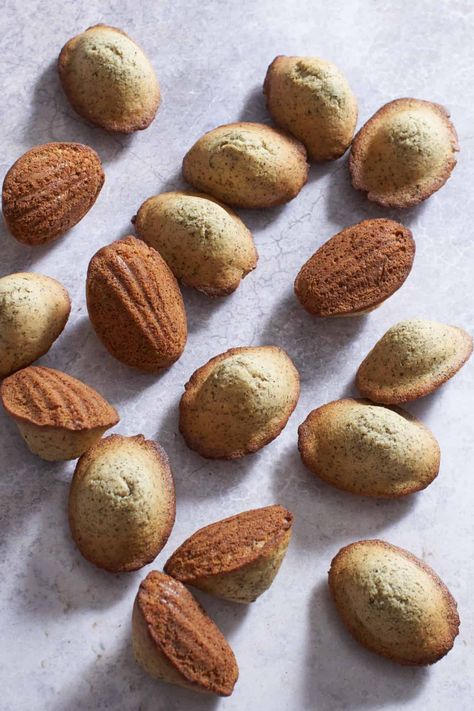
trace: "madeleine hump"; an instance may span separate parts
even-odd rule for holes
[[[404,208],[413,206],[428,198],[445,184],[456,164],[456,153],[459,149],[456,131],[445,108],[439,104],[411,98],[400,98],[386,104],[375,113],[358,132],[352,143],[349,164],[353,187],[365,191],[369,199],[385,207]]]
[[[11,375],[3,381],[0,392],[3,406],[16,423],[22,436],[31,452],[48,461],[58,461],[76,459],[97,442],[101,438],[105,431],[119,422],[117,411],[93,388],[78,380],[60,371],[40,366],[30,366]]]
[[[104,182],[105,177],[99,157],[93,149],[79,143],[48,143],[33,148],[21,156],[8,171],[3,182],[2,195],[2,208],[5,221],[10,232],[18,241],[31,246],[46,244],[63,235],[83,218],[96,201]]]
[[[256,267],[258,257],[252,235],[235,212],[225,205],[205,194],[188,191],[175,191],[152,196],[143,203],[133,221],[137,235],[161,254],[176,277],[185,284],[195,288],[210,296],[225,296],[235,291],[244,277]]]
[[[69,520],[72,537],[84,557],[99,567],[114,573],[134,571],[153,561],[166,543],[173,527],[175,516],[175,493],[173,479],[167,455],[160,445],[139,435],[135,436],[112,435],[100,440],[78,460],[69,491]]]
[[[367,220],[345,228],[322,245],[302,267],[295,280],[295,293],[302,306],[311,314],[322,317],[341,316],[357,316],[374,310],[401,287],[410,273],[415,255],[415,244],[410,230],[395,221],[381,218]]]
[[[181,293],[175,278],[168,266],[158,252],[135,237],[129,236],[99,250],[92,258],[89,265],[86,284],[87,307],[91,322],[98,336],[111,355],[124,364],[146,372],[155,373],[167,368],[181,356],[187,339],[187,326],[185,309]]]
[[[197,531],[176,550],[164,566],[165,572],[184,583],[198,588],[218,597],[241,603],[251,603],[270,587],[280,567],[287,550],[291,535],[293,516],[286,508],[277,505],[246,511],[209,525]]]
[[[68,292],[59,282],[50,277],[30,272],[22,272],[0,277],[0,377],[5,377],[19,369],[29,365],[47,352],[63,330],[69,317],[71,304]]]
[[[235,656],[223,635],[198,602],[182,583],[161,572],[151,571],[141,583],[134,603],[132,619],[132,644],[137,663],[151,676],[166,682],[201,692],[227,696],[232,694],[239,672]]]
[[[183,160],[183,177],[198,190],[211,195],[222,202],[244,208],[263,208],[277,206],[292,200],[300,191],[306,182],[308,173],[308,166],[306,162],[306,151],[303,144],[285,132],[257,123],[242,122],[220,126],[204,134],[190,149]]]
[[[358,112],[356,99],[345,76],[333,63],[316,57],[286,56],[277,56],[268,68],[263,89],[270,114],[277,125],[291,133],[305,145],[310,160],[319,162],[338,158],[345,153],[352,140],[356,125]]]
[[[103,24],[99,24],[89,28],[68,41],[62,49],[58,61],[59,76],[64,91],[71,105],[80,116],[110,132],[129,133],[147,128],[154,119],[160,103],[160,89],[154,70],[142,49],[122,30]]]
[[[329,573],[329,588],[337,610],[343,622],[356,640],[370,650],[401,664],[422,666],[435,663],[449,652],[459,631],[459,619],[456,603],[445,584],[428,565],[407,551],[380,540],[361,540],[342,548],[332,561]]]
[[[457,373],[469,358],[473,349],[473,338],[461,328],[423,319],[411,319],[397,323],[391,327],[375,345],[360,365],[356,377],[356,385],[362,395],[377,403],[394,404],[410,401],[429,394],[438,388]]]
[[[434,436],[426,426],[407,412],[399,408],[379,406],[367,400],[357,400],[348,398],[331,402],[312,411],[300,426],[298,432],[298,446],[303,462],[310,470],[324,481],[340,489],[356,494],[375,497],[396,498],[419,491],[427,487],[438,474],[440,462],[440,448]]]
[[[275,346],[233,348],[218,355],[196,370],[187,383],[180,403],[179,428],[188,446],[206,457],[214,459],[234,459],[255,452],[276,438],[286,425],[298,401],[300,388],[298,372],[286,352]]]

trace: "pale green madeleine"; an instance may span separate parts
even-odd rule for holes
[[[351,177],[354,187],[367,192],[368,198],[385,206],[406,207],[419,203],[444,185],[456,164],[455,152],[459,150],[456,131],[445,108],[437,104],[417,99],[403,98],[390,102],[377,111],[358,132],[352,144],[350,162]]]
[[[431,393],[455,374],[470,357],[473,347],[472,337],[463,329],[437,322],[419,319],[413,319],[400,322],[391,327],[368,354],[358,369],[356,380],[357,387],[362,394],[375,402],[390,404],[406,402]]]
[[[380,406],[364,400],[342,399],[327,404],[311,412],[299,429],[298,445],[303,461],[308,468],[327,483],[351,493],[368,496],[392,498],[407,495],[425,488],[433,481],[439,471],[440,451],[436,439],[427,427],[403,410]]]
[[[160,90],[154,70],[142,49],[121,30],[104,25],[96,25],[73,38],[63,47],[59,59],[59,74],[64,91],[75,110],[83,117],[109,131],[127,133],[146,128],[154,118],[160,102]]]
[[[248,273],[255,268],[258,258],[251,233],[237,215],[225,205],[202,193],[182,192],[169,192],[151,197],[142,204],[134,221],[138,236],[161,254],[176,277],[188,285],[196,288],[211,296],[221,296],[233,292]]]

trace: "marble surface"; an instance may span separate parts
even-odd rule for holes
[[[65,370],[98,388],[119,410],[123,419],[115,431],[157,438],[169,453],[177,485],[177,519],[171,538],[153,566],[133,574],[114,576],[96,569],[80,557],[69,536],[66,514],[67,493],[75,463],[47,464],[29,454],[11,421],[0,412],[1,630],[0,708],[4,711],[96,711],[149,711],[206,710],[337,711],[345,709],[471,709],[473,704],[474,575],[472,462],[474,458],[472,423],[473,363],[437,393],[408,407],[434,429],[442,448],[442,472],[428,490],[400,502],[370,501],[339,492],[319,482],[302,466],[296,448],[296,427],[314,407],[354,391],[353,378],[359,362],[379,336],[396,321],[415,315],[453,323],[474,331],[472,302],[473,140],[472,118],[474,5],[467,0],[409,0],[334,2],[251,0],[138,2],[3,0],[1,16],[1,176],[21,153],[38,143],[62,140],[82,141],[96,148],[105,164],[106,184],[94,208],[66,237],[48,247],[32,249],[16,243],[1,225],[1,274],[30,269],[59,278],[71,292],[73,311],[65,332],[40,363]],[[240,213],[254,233],[260,256],[258,267],[231,297],[213,301],[186,288],[184,294],[189,320],[189,341],[182,359],[159,378],[133,372],[110,358],[88,325],[83,284],[89,259],[98,248],[132,231],[130,220],[143,200],[152,194],[181,186],[180,163],[187,148],[208,128],[239,119],[269,122],[260,91],[267,65],[278,54],[315,54],[335,61],[345,71],[360,102],[359,125],[386,101],[405,95],[442,102],[450,109],[461,140],[459,163],[446,187],[418,208],[401,212],[381,210],[351,188],[346,158],[311,170],[308,184],[293,202],[280,209]],[[149,680],[134,663],[130,648],[130,611],[138,583],[149,569],[161,566],[175,547],[198,527],[233,513],[274,502],[284,504],[295,513],[294,537],[280,573],[270,591],[248,608],[198,596],[228,637],[240,664],[240,678],[231,699],[218,700]],[[445,580],[459,604],[462,630],[451,653],[431,669],[401,668],[362,649],[344,630],[328,597],[326,575],[330,561],[341,546],[361,538],[381,537],[424,558]],[[233,463],[208,462],[186,448],[177,429],[177,405],[185,382],[196,367],[230,346],[275,343],[287,349],[301,373],[302,391],[298,407],[281,437],[257,454]],[[412,229],[418,246],[414,268],[405,286],[381,308],[365,318],[315,321],[299,307],[291,290],[298,268],[325,240],[345,226],[375,215],[398,218]],[[112,136],[85,124],[66,103],[58,83],[54,61],[68,37],[100,21],[121,27],[143,45],[157,70],[165,101],[151,128],[131,137]]]

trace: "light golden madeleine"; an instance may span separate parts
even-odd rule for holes
[[[274,505],[240,513],[202,528],[185,541],[174,553],[167,562],[164,568],[166,573],[186,584],[194,586],[218,597],[241,603],[251,603],[270,587],[281,565],[289,544],[293,519],[292,514],[282,506]]]
[[[456,374],[471,355],[473,347],[472,337],[461,328],[421,319],[413,319],[400,322],[391,327],[376,344],[359,367],[356,378],[357,387],[362,394],[375,402],[387,404],[395,404],[410,401],[431,393]]]
[[[358,112],[356,99],[345,76],[333,63],[316,57],[277,56],[269,66],[264,84],[264,92],[266,96],[268,108],[276,124],[298,138],[306,147],[310,160],[319,162],[338,158],[346,151],[352,140],[356,125]]]
[[[167,682],[198,691],[230,697],[238,677],[238,666],[233,652],[219,629],[188,590],[179,582],[159,571],[151,571],[140,585],[133,609],[132,624],[132,636],[134,655],[139,665],[151,676]]]
[[[111,132],[129,133],[146,128],[153,121],[160,102],[160,92],[158,82],[152,66],[141,48],[121,30],[103,24],[99,24],[89,28],[68,41],[61,51],[58,62],[59,77],[66,96],[77,113],[87,120]]]
[[[288,202],[298,194],[307,180],[308,166],[306,162],[306,152],[304,146],[292,136],[263,124],[244,122],[220,126],[210,131],[200,138],[188,152],[183,160],[183,177],[198,190],[211,195],[218,200],[243,208],[260,208],[271,207]]]
[[[20,242],[31,246],[35,246],[49,243],[63,235],[83,218],[94,204],[102,188],[105,178],[101,162],[97,153],[88,146],[77,143],[61,143],[57,142],[36,146],[21,156],[8,171],[3,182],[2,195],[2,209],[6,224],[13,237]]]
[[[6,376],[30,364],[48,351],[63,330],[69,317],[71,305],[67,290],[55,279],[35,273],[23,272],[8,275],[0,278],[0,377]]]
[[[459,631],[459,619],[456,603],[446,586],[430,567],[407,551],[380,540],[362,540],[342,548],[332,561],[329,573],[329,588],[339,614],[355,639],[370,650],[401,664],[416,665],[428,665],[437,661],[449,652]]]
[[[1,385],[1,400],[6,411],[15,421],[23,438],[31,452],[48,461],[58,461],[76,459],[97,442],[107,429],[117,424],[119,420],[117,412],[98,392],[84,383],[58,370],[37,366],[29,366],[6,378]]]
[[[179,426],[188,446],[206,457],[216,459],[235,459],[256,451],[276,438],[285,426],[299,399],[299,375],[288,355],[280,348],[273,346],[245,347],[231,349],[215,357],[196,371],[185,386],[185,392],[181,399]]]
[[[151,197],[143,203],[133,221],[138,236],[160,253],[178,280],[211,296],[224,296],[234,291],[246,275],[256,267],[258,257],[251,233],[237,215],[229,208],[205,194],[179,191],[164,193]]]
[[[101,249],[92,257],[88,268],[86,286],[87,306],[90,320],[98,336],[111,355],[124,364],[146,372],[155,373],[173,364],[182,354],[187,338],[187,320],[182,296],[174,275],[158,252],[134,237],[129,236]]]
[[[415,244],[410,230],[399,223],[385,219],[370,219],[346,228],[323,244],[302,267],[296,278],[294,287],[297,298],[306,310],[313,315],[324,317],[339,316],[356,316],[375,309],[402,286],[411,271],[415,253]]]
[[[456,153],[459,149],[456,131],[445,108],[432,102],[409,98],[402,98],[383,105],[359,131],[352,144],[350,159],[350,168],[353,186],[366,192],[368,199],[387,207],[405,208],[415,205],[429,197],[444,185],[456,164]]]
[[[298,447],[304,464],[321,479],[340,489],[365,496],[393,498],[407,495],[427,487],[438,474],[440,459],[439,445],[430,430],[414,417],[401,409],[383,407],[364,400],[343,399],[328,403],[312,411],[299,428]]]
[[[175,517],[175,495],[173,479],[167,455],[161,446],[139,435],[130,437],[119,435],[112,435],[99,441],[80,458],[76,466],[69,493],[69,521],[72,536],[82,555],[92,563],[103,569],[116,573],[136,570],[153,561],[167,541],[173,526]]]

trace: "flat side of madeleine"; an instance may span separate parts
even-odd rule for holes
[[[428,665],[436,662],[449,652],[459,631],[459,619],[456,603],[445,584],[428,565],[407,551],[380,540],[362,540],[342,548],[332,561],[329,573],[329,588],[339,614],[353,636],[367,648],[398,663],[410,665]]]

